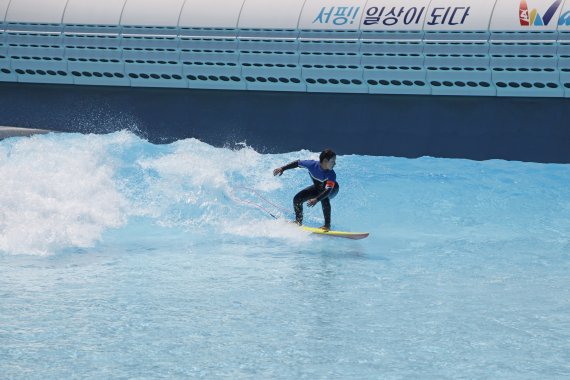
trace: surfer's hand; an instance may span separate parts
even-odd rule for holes
[[[315,198],[312,199],[311,199],[307,202],[307,206],[310,207],[311,207],[315,206],[318,202],[319,201]]]
[[[281,176],[283,174],[283,170],[280,166],[279,168],[274,169],[273,174],[275,176]]]

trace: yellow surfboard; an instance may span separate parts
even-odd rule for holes
[[[320,228],[316,228],[304,226],[300,226],[304,230],[310,232],[314,234],[330,236],[335,237],[346,238],[356,240],[363,239],[369,236],[369,233],[358,232],[354,232],[334,231],[332,230],[326,231]]]

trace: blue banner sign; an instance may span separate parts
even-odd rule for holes
[[[432,9],[432,10],[426,21],[427,25],[446,25],[450,26],[463,25],[470,14],[469,12],[472,7],[436,7]]]
[[[422,17],[427,7],[408,7],[410,8],[402,7],[371,7],[366,10],[366,16],[363,23],[365,25],[371,25],[382,24],[386,26],[392,26],[397,24],[401,21],[405,25],[415,24],[416,25],[422,21]]]
[[[323,7],[317,17],[313,20],[313,24],[329,24],[330,20],[335,25],[340,26],[348,24],[353,24],[360,11],[360,7],[348,6],[338,6],[336,7]]]

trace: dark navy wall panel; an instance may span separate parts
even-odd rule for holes
[[[262,152],[285,152],[306,149],[317,151],[329,146],[341,153],[412,157],[425,156],[467,158],[476,160],[495,159],[570,163],[570,129],[568,119],[570,112],[570,100],[563,98],[536,98],[429,96],[266,92],[78,86],[0,83],[0,125],[98,133],[129,129],[153,142],[164,143],[183,138],[194,137],[217,146],[231,145],[242,141]]]

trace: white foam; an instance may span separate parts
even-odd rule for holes
[[[221,232],[243,237],[252,238],[276,239],[285,240],[289,243],[299,243],[308,241],[310,238],[310,234],[296,226],[295,224],[280,220],[258,219],[260,220],[239,220],[228,221],[222,225]]]
[[[126,202],[115,186],[113,162],[106,152],[114,146],[123,144],[133,138],[124,133],[118,133],[112,138],[92,135],[88,136],[69,135],[47,136],[38,136],[7,141],[0,146],[0,177],[2,181],[0,196],[0,251],[16,254],[24,254],[45,255],[67,247],[89,247],[95,244],[105,229],[122,226],[126,218],[124,210]]]

